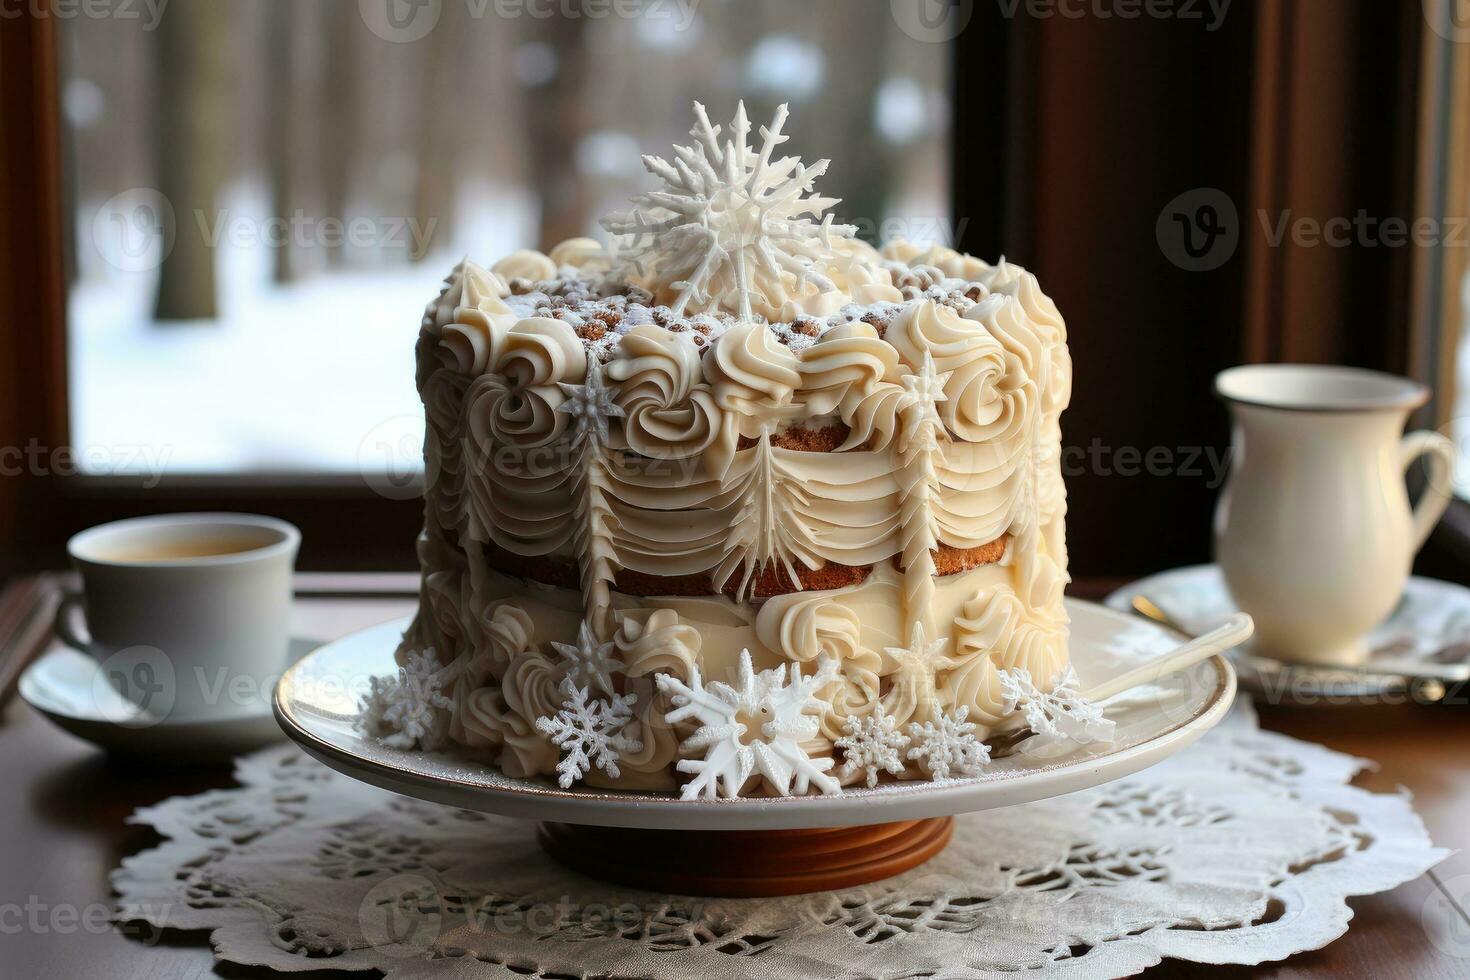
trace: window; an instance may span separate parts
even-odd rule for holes
[[[861,10],[844,0],[682,0],[589,4],[491,0],[271,3],[190,2],[137,9],[138,18],[75,16],[58,22],[67,241],[67,288],[71,435],[85,470],[117,474],[358,473],[417,466],[421,427],[410,358],[416,323],[443,275],[465,254],[487,263],[517,248],[598,232],[596,218],[649,184],[638,155],[683,140],[694,96],[722,123],[743,95],[756,125],[789,100],[792,152],[835,161],[820,187],[845,201],[835,210],[871,240],[892,236],[948,241],[949,46],[905,31],[883,4]]]

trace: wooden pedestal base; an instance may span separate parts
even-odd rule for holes
[[[692,895],[751,897],[786,895],[843,888],[894,876],[927,860],[943,849],[953,835],[953,817],[844,828],[765,831],[676,831],[613,828],[541,823],[538,836],[545,851],[560,863],[585,874],[652,891]]]

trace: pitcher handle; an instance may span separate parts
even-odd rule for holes
[[[68,592],[63,597],[56,611],[53,622],[53,634],[65,644],[83,653],[91,653],[91,641],[77,630],[77,622],[83,609],[83,595],[73,592]]]
[[[1405,472],[1419,457],[1427,457],[1428,471],[1426,483],[1420,498],[1413,511],[1414,538],[1414,553],[1421,548],[1453,497],[1452,483],[1455,452],[1453,442],[1442,434],[1428,429],[1406,434],[1401,444],[1401,459]]]

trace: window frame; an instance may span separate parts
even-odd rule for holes
[[[197,510],[262,512],[293,522],[303,530],[302,569],[393,569],[418,567],[413,545],[422,522],[422,500],[385,498],[358,475],[290,472],[256,472],[236,474],[166,474],[160,479],[79,474],[24,474],[17,480],[0,480],[0,542],[12,545],[0,554],[0,573],[65,564],[64,542],[71,534],[97,523],[143,514]],[[64,257],[66,245],[58,90],[59,66],[55,18],[28,12],[19,18],[0,18],[5,47],[4,76],[7,99],[24,110],[0,120],[0,154],[5,173],[30,173],[37,188],[26,194],[14,193],[0,235],[0,258],[27,257],[8,286],[14,373],[27,381],[15,411],[7,412],[0,400],[0,446],[70,446],[70,411]]]
[[[0,338],[0,354],[10,366],[9,399],[0,392],[0,447],[69,447],[70,412],[64,258],[64,197],[58,88],[59,72],[55,17],[27,12],[23,17],[0,18],[0,78],[7,94],[7,111],[0,119],[0,168],[7,219],[0,228],[0,283],[9,321]],[[169,474],[150,487],[136,477],[24,472],[0,480],[0,575],[27,568],[55,567],[65,563],[64,543],[70,535],[93,524],[150,513],[189,511],[244,511],[266,513],[292,522],[304,531],[302,569],[391,569],[416,567],[413,543],[422,522],[422,503],[417,499],[390,499],[375,492],[362,478],[350,475],[295,473],[219,475]]]
[[[1419,166],[1415,213],[1445,220],[1470,218],[1470,126],[1463,121],[1470,119],[1470,46],[1430,30],[1424,32],[1420,70],[1422,98],[1419,110]],[[1458,354],[1470,330],[1461,294],[1470,270],[1470,249],[1442,245],[1417,250],[1414,270],[1410,360],[1415,374],[1431,388],[1431,401],[1416,417],[1420,424],[1445,431],[1452,426],[1456,411]],[[1424,571],[1470,583],[1470,500],[1456,496],[1432,534],[1420,566]],[[1433,0],[1425,16],[1445,16],[1450,0]]]

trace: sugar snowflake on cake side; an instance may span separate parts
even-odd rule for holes
[[[687,756],[675,768],[694,777],[683,786],[683,799],[742,796],[750,777],[760,775],[769,791],[782,796],[805,794],[813,786],[824,793],[840,793],[840,783],[828,774],[834,763],[830,757],[813,758],[802,745],[818,735],[819,717],[828,707],[813,693],[834,679],[836,664],[826,659],[812,675],[803,678],[799,666],[793,666],[789,685],[786,679],[786,665],[756,673],[748,650],[742,652],[736,686],[714,681],[705,684],[696,666],[688,683],[668,674],[656,675],[656,684],[675,706],[665,717],[670,726],[694,719],[700,726],[679,748]]]

